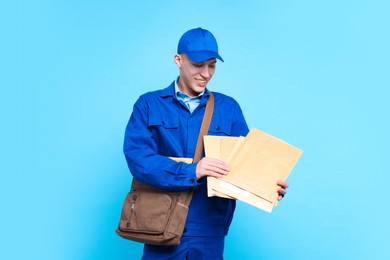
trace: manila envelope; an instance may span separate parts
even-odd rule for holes
[[[275,137],[256,129],[251,130],[242,143],[233,150],[227,161],[230,168],[229,174],[220,179],[254,194],[266,200],[271,203],[277,202],[277,180],[286,180],[302,153],[303,151]]]
[[[168,157],[171,159],[177,162],[183,162],[189,164],[190,164],[194,161],[193,160],[192,158],[178,157]]]
[[[277,200],[273,201],[275,202],[270,202],[260,197],[255,194],[240,188],[230,183],[226,182],[222,180],[216,180],[218,181],[214,183],[213,190],[221,194],[225,194],[225,196],[229,196],[232,198],[237,199],[241,201],[251,205],[268,212],[272,212],[273,207],[278,205],[277,204]]]
[[[238,199],[256,206],[269,212],[271,212],[272,206],[267,205],[270,203],[264,201],[263,199],[259,198],[254,195],[235,186],[226,182],[224,182],[212,177],[208,177],[208,191],[209,197],[216,196],[233,199]],[[221,158],[227,158],[232,150],[237,140],[233,140],[237,137],[228,137],[221,140],[217,140],[216,145],[213,144],[213,139],[211,143],[212,146],[210,154],[215,155],[221,153],[216,151],[216,146],[218,146],[218,148],[223,150]],[[173,157],[168,157],[177,162],[184,162],[188,164],[192,164],[193,159],[191,158]],[[220,190],[225,192],[227,194],[211,189],[216,186],[220,186]],[[236,195],[234,197],[230,196],[226,194]],[[217,158],[219,157],[211,156],[210,157]],[[252,201],[248,201],[249,198]]]
[[[219,159],[226,162],[231,152],[235,146],[239,138],[239,137],[214,136],[209,136],[207,135],[203,137],[204,141],[205,154],[207,157]],[[208,197],[217,196],[227,198],[232,198],[232,197],[214,190],[213,187],[218,186],[219,180],[213,177],[207,177]]]
[[[277,202],[271,203],[256,195],[242,189],[234,185],[216,178],[212,177],[207,177],[208,187],[208,197],[217,196],[226,198],[237,199],[271,213],[273,207],[276,206]],[[244,140],[244,137],[236,137],[214,136],[205,136],[204,138],[205,152],[207,157],[217,158],[226,162],[233,150],[238,149]]]

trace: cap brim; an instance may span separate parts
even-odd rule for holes
[[[198,51],[196,52],[190,52],[186,53],[190,60],[194,62],[202,62],[206,60],[214,58],[218,59],[223,62],[225,62],[224,61],[220,55],[218,53],[209,51]]]

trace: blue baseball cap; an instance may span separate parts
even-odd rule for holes
[[[199,27],[199,28],[192,29],[188,31],[183,34],[179,41],[178,48],[178,54],[185,54],[194,62],[202,62],[208,59],[212,58],[216,58],[224,62],[222,58],[218,53],[218,45],[216,40],[212,33],[207,30],[203,29]]]

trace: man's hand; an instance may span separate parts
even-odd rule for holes
[[[279,195],[278,196],[278,201],[280,201],[285,195],[287,191],[286,190],[288,187],[289,186],[287,182],[280,180],[278,180],[277,183],[278,186],[280,186],[277,191]]]
[[[212,158],[204,157],[198,163],[196,169],[196,176],[197,180],[205,176],[211,176],[216,178],[220,178],[228,174],[229,169],[228,165],[224,162],[220,160]]]

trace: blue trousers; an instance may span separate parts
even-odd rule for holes
[[[165,246],[145,245],[143,252],[142,260],[185,260],[183,259],[190,260],[223,260],[224,243],[225,237],[182,237],[180,245],[176,246]]]

